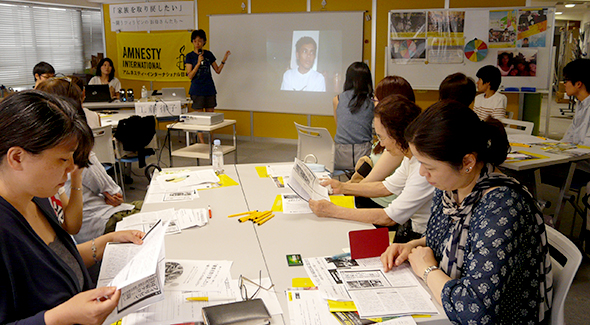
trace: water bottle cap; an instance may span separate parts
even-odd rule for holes
[[[221,143],[219,139],[215,139],[214,141],[214,145],[220,145]]]

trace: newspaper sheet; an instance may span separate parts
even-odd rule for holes
[[[305,201],[309,201],[310,199],[317,200],[329,200],[328,189],[320,184],[319,178],[311,170],[308,166],[299,159],[295,158],[295,162],[289,178],[287,184],[291,189]]]

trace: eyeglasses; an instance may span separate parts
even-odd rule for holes
[[[384,140],[390,138],[389,136],[388,136],[384,138],[380,138],[382,137],[377,133],[376,134],[377,138],[381,144],[382,144]]]
[[[267,288],[266,288],[262,286],[261,277],[261,271],[259,271],[259,283],[257,283],[241,275],[240,275],[238,283],[242,300],[245,301],[254,299],[254,298],[258,293],[261,289],[267,291],[274,287],[274,284],[272,284]],[[255,286],[256,286],[256,291],[250,296],[249,296],[247,291],[247,287],[244,282],[247,282]]]

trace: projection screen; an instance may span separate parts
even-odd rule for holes
[[[324,115],[333,115],[332,98],[343,90],[346,70],[351,63],[362,60],[364,12],[315,12],[308,13],[237,14],[233,15],[210,15],[210,32],[208,36],[209,47],[220,63],[226,51],[232,52],[221,74],[212,73],[217,90],[218,109]]]

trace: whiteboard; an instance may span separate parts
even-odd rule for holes
[[[392,25],[388,22],[388,48],[385,60],[387,75],[398,75],[407,79],[414,89],[437,89],[446,76],[457,72],[461,72],[477,81],[476,72],[485,65],[492,65],[497,66],[497,56],[499,51],[517,51],[521,49],[517,47],[509,48],[490,48],[488,37],[490,18],[490,11],[529,9],[537,11],[540,7],[529,8],[521,7],[511,7],[509,8],[480,8],[452,9],[448,11],[465,11],[464,34],[465,44],[475,38],[482,40],[488,45],[488,54],[484,59],[478,62],[472,62],[463,55],[463,62],[455,64],[434,64],[427,61],[400,63],[390,58],[391,45],[390,38]],[[522,76],[516,77],[502,77],[501,88],[512,87],[534,87],[538,90],[549,90],[554,28],[555,22],[555,8],[547,8],[547,29],[545,33],[545,47],[528,48],[523,50],[537,49],[537,71],[535,77]],[[389,15],[393,12],[407,12],[412,10],[392,10]],[[426,9],[420,11],[443,11],[440,9]]]

